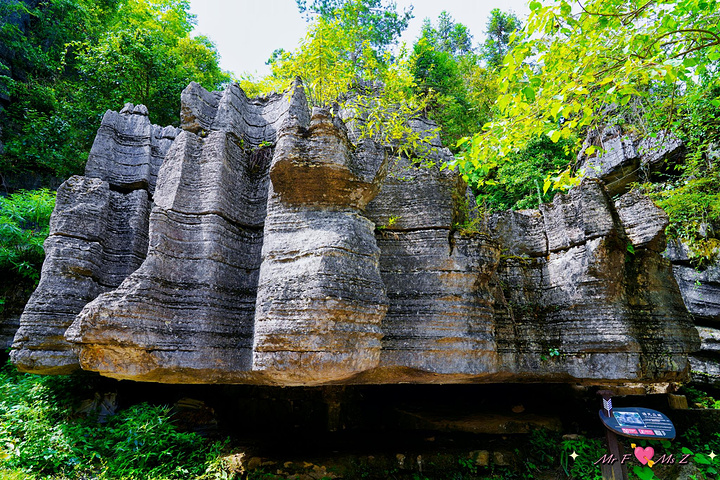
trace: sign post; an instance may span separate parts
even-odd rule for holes
[[[610,454],[617,460],[612,463],[601,463],[601,472],[604,480],[629,480],[627,468],[622,460],[623,456],[620,443],[618,441],[616,433],[607,427],[606,432],[606,438]],[[607,426],[606,420],[613,418],[613,410],[611,396],[612,392],[608,390],[602,390],[597,393],[603,397],[603,407],[600,413],[603,424]]]
[[[621,444],[618,441],[617,435],[623,436],[635,439],[662,440],[671,440],[675,438],[676,432],[671,420],[661,412],[641,407],[613,408],[610,391],[602,390],[597,393],[603,397],[603,407],[599,412],[600,419],[606,428],[606,436],[611,457],[614,461],[601,464],[602,475],[604,480],[628,480],[628,475]],[[652,459],[643,455],[644,449],[639,447],[635,449],[635,457],[643,463],[652,467],[653,463]],[[652,449],[648,446],[650,458],[653,454]]]

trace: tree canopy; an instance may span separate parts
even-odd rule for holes
[[[398,12],[396,2],[381,0],[366,0],[358,3],[353,0],[295,0],[301,13],[305,14],[307,20],[311,22],[314,13],[329,22],[334,19],[339,20],[341,28],[348,28],[362,32],[362,39],[368,41],[371,46],[381,52],[385,52],[389,46],[395,44],[398,38],[407,27],[409,22],[413,17],[413,6],[409,7],[402,12]]]
[[[530,15],[522,24],[515,14],[493,9],[479,45],[466,25],[444,10],[437,19],[425,19],[420,36],[408,47],[397,42],[412,17],[412,7],[401,11],[394,2],[386,0],[295,0],[309,23],[306,35],[295,50],[276,49],[268,61],[273,73],[259,80],[241,79],[240,83],[249,95],[285,90],[296,76],[302,76],[310,105],[337,105],[347,115],[356,114],[354,132],[379,139],[411,157],[426,148],[428,139],[411,131],[405,122],[408,117],[425,116],[437,121],[443,141],[457,156],[447,167],[459,170],[488,209],[534,207],[576,184],[584,173],[575,167],[576,154],[595,155],[604,153],[594,144],[579,152],[587,132],[618,122],[646,137],[669,131],[685,141],[687,157],[673,167],[676,175],[661,184],[646,177],[637,187],[654,197],[671,215],[670,233],[699,242],[712,223],[720,221],[720,196],[712,187],[720,182],[718,163],[706,154],[720,142],[717,118],[720,105],[720,3],[716,0],[534,0],[529,3]],[[218,67],[218,53],[209,39],[190,35],[194,22],[187,0],[52,0],[40,2],[0,1],[0,102],[5,152],[0,154],[1,173],[36,171],[63,176],[80,172],[103,112],[127,102],[147,104],[155,124],[178,124],[179,92],[193,79],[209,89],[219,89],[232,78]]]
[[[3,56],[6,69],[0,73],[0,87],[9,93],[2,133],[6,149],[0,158],[0,169],[5,173],[35,170],[62,176],[81,172],[101,117],[106,109],[118,109],[126,102],[147,104],[153,122],[161,124],[179,124],[179,92],[194,80],[213,90],[232,78],[218,66],[219,55],[209,38],[190,36],[194,23],[187,0],[133,0],[119,1],[59,0],[39,3],[34,7],[19,1],[0,2],[0,18],[23,18],[25,23],[5,21],[0,29],[0,42],[9,47],[7,54]]]
[[[497,8],[491,11],[491,15],[487,22],[486,33],[487,37],[481,48],[481,55],[489,67],[496,68],[501,65],[505,56],[510,49],[510,43],[511,37],[514,33],[522,28],[521,22],[515,14],[504,12]]]
[[[593,0],[572,5],[564,0],[543,3],[530,2],[531,13],[525,28],[512,38],[517,43],[505,57],[498,79],[499,94],[496,104],[499,114],[496,119],[471,137],[461,140],[466,149],[456,162],[469,180],[482,184],[490,171],[507,159],[510,153],[524,147],[534,136],[547,135],[553,142],[574,138],[579,149],[580,131],[604,123],[614,107],[625,106],[634,98],[650,99],[659,88],[669,87],[678,92],[687,91],[699,80],[715,72],[720,54],[720,6],[716,1],[686,0],[678,2],[666,0]]]

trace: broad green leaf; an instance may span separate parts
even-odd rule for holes
[[[533,102],[535,99],[535,91],[532,87],[528,86],[523,89],[523,93],[529,102]]]

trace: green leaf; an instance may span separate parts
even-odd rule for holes
[[[533,102],[535,99],[535,91],[532,87],[528,86],[522,90],[525,96],[529,102]]]
[[[544,181],[543,188],[543,192],[545,195],[552,185],[552,181],[548,178],[547,177]]]
[[[587,149],[586,147],[585,154],[588,156],[590,156],[594,154],[596,150],[596,147],[591,145]]]
[[[529,5],[530,10],[534,12],[542,7],[542,5],[540,2],[536,1],[531,1]]]

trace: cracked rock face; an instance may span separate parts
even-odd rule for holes
[[[668,263],[652,247],[664,241],[665,214],[644,197],[622,197],[614,204],[598,181],[587,180],[567,195],[557,195],[551,204],[542,205],[540,211],[506,212],[492,219],[491,225],[501,244],[508,243],[507,255],[502,256],[495,281],[498,348],[503,354],[503,365],[512,365],[518,375],[533,377],[546,370],[561,376],[613,379],[651,377],[680,378],[688,373],[687,354],[699,347],[697,334],[683,306]],[[661,219],[650,222],[654,227],[638,228],[635,219],[653,214]],[[629,252],[628,245],[634,246],[634,255]]]
[[[480,229],[457,229],[468,220],[468,188],[454,172],[415,165],[368,139],[351,143],[344,122],[325,109],[309,111],[299,80],[286,94],[250,99],[235,85],[222,92],[209,92],[193,82],[182,94],[181,130],[150,125],[145,107],[128,105],[119,113],[106,113],[84,177],[73,177],[60,188],[40,284],[23,313],[11,356],[22,371],[64,373],[79,367],[116,378],[175,383],[245,383],[287,385],[419,382],[573,381],[594,384],[682,380],[689,375],[688,353],[700,348],[699,337],[684,306],[668,260],[662,258],[666,217],[645,197],[629,193],[613,202],[599,181],[589,181],[537,211],[510,212],[475,220]],[[438,166],[452,156],[435,140],[431,160]],[[412,121],[413,129],[431,131],[426,121]]]

